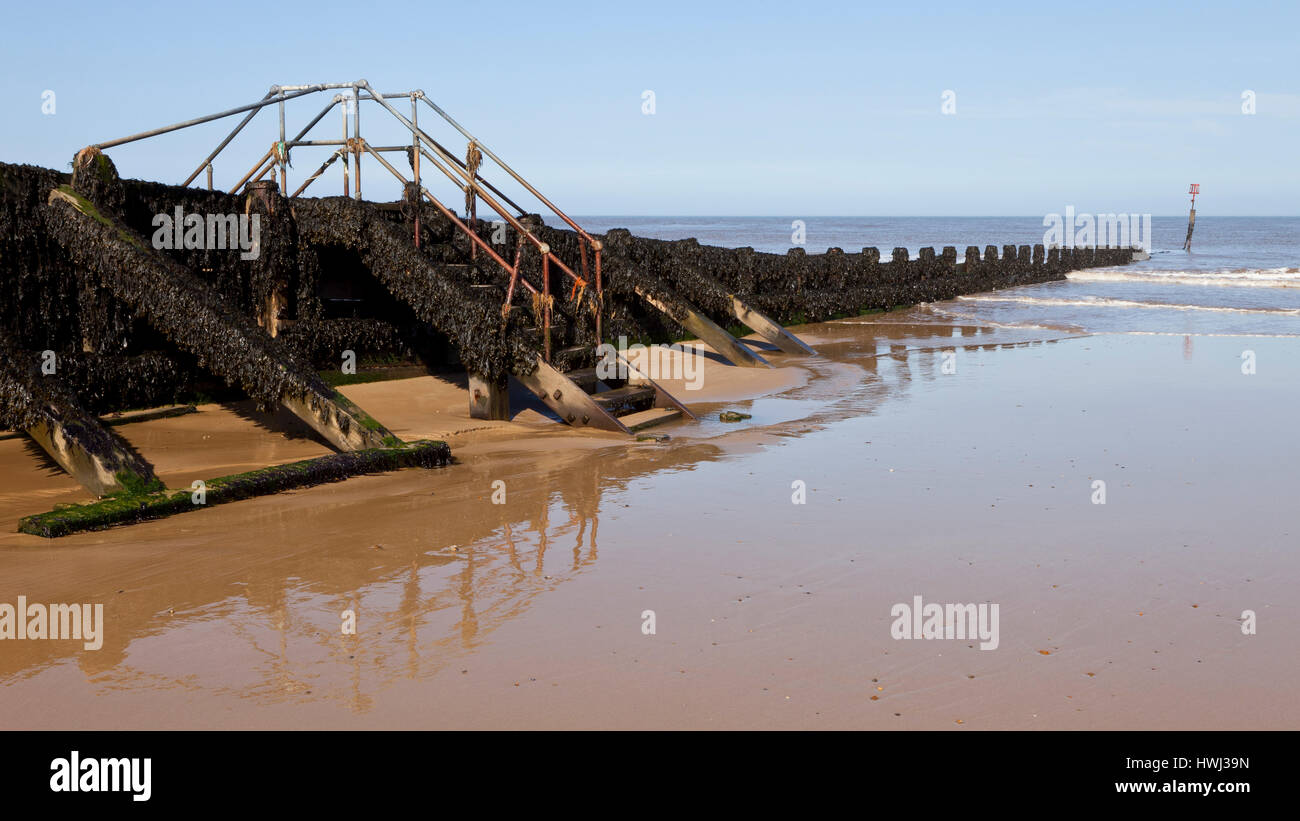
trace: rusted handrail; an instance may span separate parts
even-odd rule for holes
[[[583,229],[579,225],[502,160],[483,143],[471,134],[426,96],[422,94],[420,98],[444,120],[463,135],[468,140],[478,145],[483,154],[490,158],[517,182],[533,195],[580,236],[591,242],[598,251],[602,244]]]
[[[387,110],[407,128],[430,144],[448,165],[434,162],[438,168],[464,190],[469,186],[473,186],[474,177],[422,130],[393,107],[365,81],[359,81],[370,93],[369,99],[378,103]],[[480,198],[513,227],[535,245],[544,258],[550,258],[569,276],[574,280],[577,286],[586,286],[586,280],[579,276],[568,266],[551,252],[548,244],[536,236],[516,219],[499,203],[492,197],[474,186],[476,195]],[[463,183],[455,179],[447,165],[455,169],[464,179]]]
[[[289,150],[295,147],[335,147],[328,158],[290,197],[297,197],[335,162],[342,157],[344,196],[350,196],[348,157],[350,153],[356,198],[361,198],[361,156],[368,153],[405,185],[411,183],[381,155],[389,151],[410,151],[417,190],[472,240],[472,250],[483,249],[510,277],[503,312],[507,312],[517,283],[541,298],[547,359],[550,355],[551,286],[549,269],[553,263],[572,281],[571,298],[595,279],[595,335],[600,342],[602,292],[601,243],[419,90],[393,94],[380,94],[364,78],[348,83],[272,86],[261,101],[96,145],[101,150],[243,113],[247,114],[185,180],[186,187],[206,168],[211,189],[212,162],[262,109],[273,104],[279,107],[279,138],[231,190],[232,194],[278,167],[281,191],[287,189],[287,166]],[[557,256],[549,244],[519,220],[525,210],[478,172],[476,160],[472,168],[422,129],[418,122],[418,103],[420,99],[468,140],[471,147],[489,158],[575,232],[578,242],[580,274]],[[420,159],[426,159],[467,196],[468,210],[472,216],[479,198],[517,232],[520,242],[513,266],[500,256],[472,227],[461,220],[421,183]],[[411,146],[370,146],[360,135],[360,101],[375,101],[408,129],[412,135]],[[292,139],[286,138],[285,103],[289,100],[331,89],[342,91]],[[303,139],[335,106],[346,101],[353,109],[343,108],[342,140],[307,140]],[[541,290],[528,281],[520,268],[520,251],[525,240],[537,248],[541,258]],[[397,111],[387,100],[409,97],[411,106],[410,120]],[[593,253],[594,279],[589,270],[588,245]],[[414,232],[417,248],[419,243],[418,221]]]
[[[598,343],[602,338],[600,309],[603,302],[603,287],[601,269],[601,253],[603,249],[603,243],[592,236],[492,151],[448,114],[421,92],[419,97],[443,119],[473,144],[477,145],[482,153],[490,158],[517,182],[531,193],[553,213],[571,228],[579,236],[579,249],[584,280],[588,278],[586,246],[590,245],[593,251],[594,261],[594,280],[597,298],[596,321],[596,335]]]
[[[538,292],[531,284],[519,277],[517,265],[512,266],[503,259],[480,237],[466,225],[449,209],[436,198],[425,187],[420,186],[421,194],[425,197],[474,242],[484,249],[505,271],[511,275],[511,291],[517,279],[526,287],[534,293]],[[362,141],[362,149],[369,153],[405,185],[410,182],[399,172],[377,151]],[[507,307],[510,302],[507,298]]]

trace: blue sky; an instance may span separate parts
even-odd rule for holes
[[[391,3],[384,5],[275,2],[85,4],[54,2],[7,4],[0,84],[5,113],[0,159],[64,168],[79,147],[256,100],[274,83],[345,82],[364,77],[384,92],[420,88],[571,214],[667,215],[1032,215],[1063,211],[1185,213],[1188,182],[1201,183],[1200,215],[1300,215],[1300,5],[1296,3],[642,3]],[[108,151],[125,175],[179,183],[235,124],[235,118]],[[216,183],[231,186],[275,138],[278,126],[270,108],[216,162]],[[374,144],[402,140],[372,103],[362,109],[363,134]],[[397,189],[373,162],[365,168],[366,198],[394,198]],[[329,100],[323,95],[289,103],[289,122],[303,124]],[[299,148],[289,182],[295,187],[325,156]],[[334,114],[312,135],[335,139],[342,125]],[[340,192],[339,173],[318,181],[320,195]],[[465,143],[444,129],[433,134],[463,153]],[[945,90],[955,92],[956,113],[940,113]],[[55,91],[55,114],[42,114],[43,91]],[[1256,114],[1242,114],[1242,93],[1254,91]],[[655,114],[641,113],[646,90],[655,92]]]

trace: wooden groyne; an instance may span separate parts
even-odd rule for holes
[[[646,374],[634,371],[621,381],[596,375],[597,345],[622,337],[644,343],[700,338],[734,366],[770,367],[762,352],[736,338],[737,325],[751,330],[788,355],[815,355],[787,326],[1062,278],[1071,269],[1128,264],[1132,249],[1044,249],[1043,245],[922,249],[915,260],[898,247],[885,262],[877,249],[779,254],[636,237],[621,228],[599,236],[588,233],[451,119],[470,144],[463,162],[385,100],[360,82],[306,89],[351,88],[353,101],[379,104],[412,133],[410,147],[371,147],[355,128],[344,141],[304,139],[319,117],[293,139],[282,138],[230,193],[120,178],[110,158],[94,145],[77,153],[72,174],[0,162],[0,427],[25,431],[95,495],[160,491],[150,465],[96,419],[97,414],[185,401],[195,393],[253,397],[262,409],[287,408],[341,453],[406,448],[387,428],[320,378],[348,360],[422,363],[431,371],[462,367],[469,374],[469,414],[480,418],[509,419],[508,379],[517,379],[566,423],[625,433],[692,416],[690,409]],[[321,172],[285,196],[288,151],[318,145],[337,146],[323,167],[341,159],[351,196],[308,198],[301,194]],[[520,207],[482,174],[483,157],[491,158],[551,212],[559,228]],[[359,198],[363,156],[402,181],[403,199],[382,204]],[[445,173],[466,197],[463,211],[439,201],[421,179],[422,164]],[[314,92],[274,87],[263,102],[203,121]],[[100,145],[106,147],[187,126],[179,125]],[[479,219],[478,205],[490,206],[501,220]],[[405,455],[367,465],[423,462]],[[410,92],[412,111],[420,101],[438,110],[419,92]],[[274,477],[247,486],[273,487]]]

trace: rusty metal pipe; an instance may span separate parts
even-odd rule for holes
[[[427,96],[421,95],[422,99],[447,122],[467,139],[478,144],[484,154],[491,158],[494,162],[545,205],[576,232],[594,243],[599,243],[570,218],[480,141],[470,133],[438,106],[430,101]]]
[[[421,193],[458,227],[463,232],[468,235],[471,240],[480,246],[504,269],[508,272],[514,273],[514,269],[492,250],[489,245],[468,228],[458,217],[439,201],[425,188],[421,186]],[[373,157],[392,173],[396,178],[404,183],[410,182],[399,172],[380,154],[376,152],[371,152],[369,147],[362,143],[363,149],[371,153]]]
[[[327,168],[339,158],[342,152],[335,150],[314,174],[309,177],[302,184],[290,197],[295,198],[299,196],[309,185],[322,175]]]
[[[494,199],[480,191],[479,196],[500,216],[523,236],[529,239],[544,256],[549,256],[568,276],[585,283],[585,279],[579,277],[561,260],[550,251],[549,245],[536,236],[511,215]],[[424,152],[424,156],[428,159],[465,193],[467,187],[467,183],[453,175],[450,170],[428,152]],[[420,131],[420,135],[429,143],[427,135]],[[468,177],[463,168],[458,167],[464,177]],[[413,128],[412,123],[406,122],[407,128]]]
[[[527,212],[520,206],[503,193],[490,182],[479,175],[475,174],[477,181],[515,210],[520,217]],[[433,139],[433,144],[439,148],[444,155],[445,155],[465,172],[462,176],[467,176],[467,168],[464,162],[449,151],[440,143]]]
[[[551,336],[551,306],[549,268],[549,256],[543,256],[542,263],[543,297],[542,296],[544,357],[548,364],[551,360],[552,341]]]
[[[367,90],[371,92],[371,99],[377,102],[412,132],[434,146],[443,159],[458,171],[464,180],[463,184],[448,172],[447,168],[437,163],[438,167],[464,191],[473,185],[473,180],[464,165],[438,144],[414,123],[408,120],[384,100],[382,95],[376,95],[375,90],[366,84]],[[499,215],[515,229],[528,237],[544,254],[549,251],[549,247],[524,227],[495,200],[482,191],[478,191],[478,195]],[[556,262],[571,276],[577,278],[569,268],[556,258]],[[417,93],[424,99],[422,91]]]
[[[271,148],[253,167],[229,192],[233,196],[272,156],[275,149]]]

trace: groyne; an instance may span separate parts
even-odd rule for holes
[[[15,352],[55,352],[79,395],[99,412],[171,402],[196,386],[216,389],[224,381],[267,403],[283,388],[284,373],[337,368],[345,350],[365,359],[400,359],[468,369],[495,378],[529,368],[543,348],[525,313],[501,317],[500,283],[490,266],[473,262],[469,240],[431,206],[361,202],[340,197],[290,200],[271,193],[280,208],[262,208],[260,255],[248,261],[232,250],[201,246],[158,250],[108,246],[109,226],[75,217],[49,193],[71,183],[71,175],[43,168],[0,163],[0,329]],[[1132,250],[1115,248],[1046,249],[1041,245],[923,248],[916,257],[897,247],[886,257],[875,247],[810,254],[797,247],[784,254],[642,238],[618,228],[603,235],[602,336],[666,342],[688,336],[687,328],[645,300],[697,310],[722,327],[737,325],[731,301],[736,297],[786,326],[1063,278],[1068,270],[1127,264]],[[235,195],[127,179],[105,205],[118,208],[123,225],[146,245],[157,232],[156,215],[237,215],[260,203],[256,194]],[[589,338],[594,324],[591,294],[561,289],[552,297],[563,326],[555,331],[557,351]],[[479,221],[476,232],[504,254],[523,246],[521,269],[529,271],[528,249],[514,229]],[[558,256],[576,259],[580,251],[577,233],[547,226],[533,216],[532,229]],[[273,325],[275,344],[248,333],[248,327]],[[413,246],[410,227],[420,217],[421,247]],[[281,358],[296,364],[265,369],[256,364]],[[274,353],[258,358],[251,351],[270,344]]]
[[[600,387],[590,373],[599,341],[667,342],[698,336],[736,365],[768,367],[761,354],[736,340],[732,332],[747,326],[789,353],[815,353],[783,327],[1062,278],[1068,270],[1129,263],[1131,248],[1047,249],[1040,245],[921,249],[916,258],[896,247],[885,260],[877,248],[809,254],[798,248],[779,254],[637,237],[619,228],[601,236],[546,225],[537,214],[520,214],[508,224],[463,218],[411,185],[400,202],[380,203],[345,197],[286,198],[272,181],[253,182],[237,195],[119,178],[112,161],[93,146],[77,154],[72,175],[35,166],[0,165],[0,427],[26,431],[98,495],[157,487],[150,466],[96,420],[97,414],[194,400],[194,396],[252,397],[262,408],[287,407],[339,451],[402,447],[390,431],[331,387],[320,374],[368,363],[419,362],[431,371],[462,368],[470,373],[470,415],[509,419],[506,380],[514,375],[566,422],[628,433],[650,424],[691,417],[689,409],[644,375]]]

